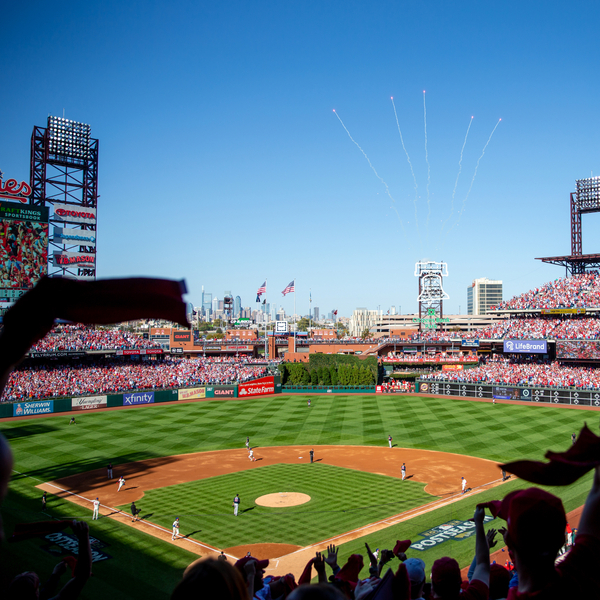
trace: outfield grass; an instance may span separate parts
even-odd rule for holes
[[[452,452],[500,461],[527,458],[541,459],[546,449],[563,450],[570,446],[570,435],[587,421],[596,432],[598,412],[551,407],[484,403],[426,397],[391,396],[312,396],[312,407],[307,407],[307,397],[294,395],[239,401],[209,401],[197,403],[160,405],[77,415],[78,425],[68,426],[70,414],[40,419],[25,419],[0,424],[0,429],[9,438],[15,457],[16,475],[2,510],[8,533],[16,522],[41,520],[38,483],[112,464],[162,457],[193,452],[243,447],[247,435],[254,446],[341,444],[386,446],[389,433],[398,446]],[[92,534],[109,544],[105,551],[115,558],[95,565],[95,576],[85,592],[84,598],[164,598],[179,576],[183,566],[195,558],[190,553],[106,518],[92,523]],[[198,528],[210,528],[211,534],[226,546],[251,542],[277,541],[263,522],[270,519],[258,508],[243,514],[262,538],[250,540],[243,524],[235,535],[218,522],[230,509],[232,485],[243,499],[260,495],[249,490],[260,483],[251,477],[271,477],[269,469],[283,468],[282,464],[180,486],[176,507],[171,502],[172,489],[151,491],[139,503],[142,507],[154,494],[161,505],[160,514],[181,516],[183,529],[187,526],[181,508],[198,515]],[[397,539],[418,539],[418,533],[454,518],[464,520],[472,516],[475,498],[466,497],[460,502],[372,535],[368,540],[374,547],[389,547]],[[56,559],[40,549],[38,540],[3,547],[3,575],[33,567],[48,574]],[[362,501],[361,489],[348,485],[333,490],[347,496],[356,509],[339,515],[344,531],[378,518],[372,504]],[[415,553],[430,565],[438,555],[451,554],[462,564],[470,563],[475,541],[471,538],[460,542],[448,542],[428,551]],[[557,490],[569,511],[583,503],[591,482],[589,476],[571,486]],[[51,497],[48,511],[55,517],[91,517],[91,511]],[[299,545],[305,544],[303,513],[310,505],[285,510],[286,516],[275,517],[286,523],[288,514],[297,514],[300,524],[296,533]],[[341,547],[340,558],[364,549],[364,540],[356,540]],[[228,480],[223,509],[215,510],[202,502],[221,501],[220,480]],[[477,496],[476,501],[498,497],[499,491],[493,490]],[[511,482],[501,489],[503,494],[524,482]],[[316,499],[320,494],[318,481],[309,479],[306,485],[314,485]],[[337,527],[335,513],[324,512],[331,525]],[[305,465],[333,473],[326,464]],[[289,470],[294,481],[301,476]],[[327,537],[325,529],[316,536]],[[195,536],[203,539],[202,531]]]

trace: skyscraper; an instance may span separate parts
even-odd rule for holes
[[[502,300],[502,280],[490,280],[486,278],[480,278],[474,280],[471,286],[467,288],[467,314],[472,315],[486,315],[491,306],[497,306]]]
[[[241,298],[240,296],[236,296],[234,300],[234,317],[238,319],[241,315]]]

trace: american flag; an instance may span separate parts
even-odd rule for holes
[[[283,297],[284,296],[289,293],[295,292],[295,280],[294,280],[290,282],[282,292]]]
[[[266,279],[265,282],[258,288],[256,302],[260,302],[260,297],[262,294],[266,294]]]

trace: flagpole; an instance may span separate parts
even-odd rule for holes
[[[267,345],[268,341],[267,330],[267,301],[266,303],[267,295],[267,279],[265,279],[265,299],[264,301],[265,309],[264,313],[265,317],[265,359],[269,358],[268,357],[268,349]]]
[[[296,321],[296,299],[295,278],[294,281],[294,347],[294,355],[296,352],[296,332],[297,328]]]

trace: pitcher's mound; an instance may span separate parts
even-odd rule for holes
[[[311,500],[310,496],[304,493],[286,492],[280,492],[278,493],[273,493],[261,496],[255,500],[257,505],[269,507],[288,507],[300,505],[306,503]]]

